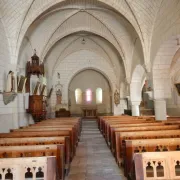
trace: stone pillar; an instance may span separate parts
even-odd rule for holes
[[[158,100],[154,100],[154,102],[155,116],[156,120],[167,120],[167,116],[166,101],[163,99],[156,99]]]
[[[140,112],[139,108],[140,102],[131,102],[132,106],[131,104],[132,116],[140,116]]]

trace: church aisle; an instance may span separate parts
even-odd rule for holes
[[[81,138],[77,150],[76,155],[71,165],[71,169],[69,175],[66,179],[69,180],[123,180],[127,179],[123,176],[123,173],[119,168],[116,163],[115,160],[106,144],[106,143],[98,128],[97,124],[95,120],[83,120],[83,124]]]

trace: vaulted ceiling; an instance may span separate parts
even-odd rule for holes
[[[150,68],[150,65],[153,61],[159,48],[163,42],[167,38],[173,34],[169,33],[168,29],[179,21],[179,13],[180,5],[179,0],[109,0],[25,0],[0,0],[0,17],[5,30],[9,45],[11,62],[15,64],[23,64],[22,61],[27,61],[26,57],[31,56],[33,48],[36,48],[42,60],[46,60],[53,48],[55,48],[61,42],[65,42],[61,46],[63,50],[59,53],[58,57],[63,57],[63,53],[67,54],[71,52],[71,47],[76,44],[79,38],[85,37],[88,41],[94,42],[104,53],[104,56],[111,56],[110,51],[104,52],[106,51],[103,46],[103,41],[113,52],[118,60],[118,62],[112,61],[112,57],[109,57],[113,67],[117,67],[117,63],[119,63],[119,67],[115,70],[117,71],[123,67],[126,77],[130,78],[133,70],[137,64],[143,65],[146,69]],[[25,50],[29,48],[31,51],[29,55]],[[163,36],[163,32],[167,33],[166,37]],[[57,66],[55,60],[53,66]],[[66,48],[70,46],[69,52]],[[171,21],[167,23],[169,18]],[[72,38],[66,38],[70,36]],[[64,41],[65,38],[67,42]]]

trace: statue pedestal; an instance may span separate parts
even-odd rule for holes
[[[0,92],[0,94],[4,95],[3,96],[3,100],[5,105],[9,104],[10,102],[14,101],[14,100],[17,95],[17,93],[13,92]]]

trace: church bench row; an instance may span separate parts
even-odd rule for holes
[[[60,178],[59,179],[63,180],[64,178],[64,166],[65,168],[64,159],[64,145],[37,145],[33,146],[29,145],[30,146],[5,146],[0,148],[0,158],[10,158],[35,157],[50,156],[54,156],[56,157],[56,161],[57,171],[56,176]],[[26,158],[25,159],[26,161]]]
[[[48,123],[43,123],[27,127],[21,127],[21,129],[33,129],[42,127],[45,128],[52,128],[54,129],[59,127],[61,128],[65,128],[70,127],[72,128],[74,133],[75,133],[77,140],[78,142],[81,133],[81,129],[79,125],[76,123],[77,124],[73,123],[67,123],[69,124],[61,122],[56,122],[52,123],[50,122],[46,122]]]
[[[125,142],[132,139],[132,141],[142,139],[149,144],[148,140],[155,140],[158,138],[162,138],[162,139],[164,143],[164,147],[160,149],[162,149],[172,151],[180,149],[179,148],[179,142],[174,143],[174,147],[173,145],[169,146],[166,144],[170,141],[165,139],[170,138],[180,138],[180,134],[179,125],[171,126],[167,126],[165,121],[164,123],[161,122],[157,122],[152,119],[143,121],[140,120],[142,123],[139,124],[139,120],[135,119],[133,117],[126,119],[122,120],[122,117],[118,119],[116,116],[115,121],[113,117],[112,118],[106,119],[101,119],[100,127],[102,132],[106,139],[106,140],[111,147],[115,146],[115,149],[113,149],[115,157],[118,163],[118,164],[125,163],[125,165],[124,170],[126,177],[129,172],[132,166],[131,165],[132,157],[129,157],[126,153],[126,147]],[[147,147],[145,145],[141,151],[141,152],[145,152],[158,150],[155,145],[151,145],[153,146],[151,150]],[[136,148],[136,152],[135,149],[133,152],[134,154],[139,151]],[[141,144],[138,148],[142,148]],[[160,130],[164,130],[165,131],[160,131]]]
[[[109,127],[112,125],[123,124],[128,124],[126,125],[130,124],[134,124],[147,123],[153,123],[150,121],[143,120],[129,119],[125,119],[121,120],[117,120],[105,121],[103,127],[102,132],[104,135],[105,138],[108,132]]]
[[[46,157],[39,157],[33,158],[35,157],[23,158],[16,158],[0,159],[0,179],[3,180],[11,179],[16,180],[33,179],[53,180],[56,180],[56,158],[53,156],[50,156]]]
[[[107,130],[109,126],[109,125],[124,124],[128,124],[126,125],[130,124],[134,123],[132,124],[148,123],[153,123],[153,121],[140,120],[132,119],[124,119],[122,120],[117,120],[105,121],[102,127],[102,131],[101,129],[103,135],[104,135],[105,138],[107,133],[108,130]]]
[[[69,162],[70,157],[72,161],[72,159],[75,154],[76,144],[77,144],[76,139],[78,139],[76,135],[73,133],[76,133],[74,129],[74,127],[80,128],[80,124],[81,124],[80,120],[76,118],[72,120],[57,119],[54,121],[49,119],[46,123],[45,121],[42,122],[43,126],[39,125],[39,127],[34,130],[30,131],[29,130],[25,131],[30,127],[23,128],[21,133],[21,130],[14,130],[15,132],[8,133],[4,133],[0,134],[0,140],[5,140],[9,139],[8,141],[10,144],[10,139],[23,139],[20,137],[27,138],[32,139],[32,140],[36,138],[35,142],[30,141],[26,142],[26,146],[30,147],[29,145],[32,143],[36,143],[36,147],[39,144],[60,144],[60,142],[55,140],[57,142],[54,142],[53,138],[67,138],[69,141],[65,143],[61,142],[64,146],[63,151],[66,150],[63,153],[63,158],[65,166],[62,166],[61,171],[62,169],[63,173],[65,168],[68,172],[70,167]],[[48,124],[51,124],[51,128],[46,127],[45,129],[44,126],[48,121]],[[64,124],[68,124],[67,128],[59,128]],[[63,177],[61,177],[63,180],[64,176],[65,175],[60,175]],[[5,144],[9,147],[12,147],[7,145],[9,144]],[[12,141],[16,141],[17,144],[17,140],[14,140]],[[68,122],[69,123],[65,123],[63,122]],[[51,141],[48,139],[51,138]],[[78,128],[78,132],[80,131]],[[40,155],[44,155],[46,154],[42,154]],[[75,125],[78,124],[78,126]],[[42,123],[37,123],[40,124]],[[45,139],[47,140],[42,140]],[[39,143],[38,142],[39,139]]]
[[[107,129],[108,124],[116,124],[121,123],[122,125],[122,123],[126,124],[137,123],[143,123],[154,122],[154,120],[145,119],[141,118],[133,117],[126,116],[122,116],[122,117],[118,119],[119,118],[113,119],[115,118],[105,119],[99,119],[101,120],[100,123],[100,130],[104,136],[105,136]]]
[[[2,148],[2,146],[17,146],[40,145],[60,144],[64,144],[65,146],[64,155],[65,153],[65,168],[69,173],[70,167],[70,141],[68,136],[66,137],[40,137],[16,138],[0,138],[0,148]]]
[[[133,160],[135,153],[152,152],[156,152],[175,151],[180,151],[180,138],[168,138],[166,139],[155,139],[137,140],[126,140],[124,146],[124,147],[122,150],[122,155],[124,167],[124,172],[126,177],[132,168]]]
[[[42,131],[40,130],[48,131],[52,131],[67,130],[72,130],[72,142],[77,145],[78,145],[79,139],[79,137],[78,130],[70,125],[60,125],[58,124],[54,126],[43,126],[45,125],[39,126],[32,126],[27,128],[17,129],[11,130],[12,132],[23,131]]]
[[[134,169],[131,173],[131,176],[130,176],[132,180],[136,179],[137,180],[179,180],[180,178],[180,152],[174,151],[170,151],[172,152],[152,152],[140,153],[136,153],[134,156],[134,162],[135,164]]]
[[[161,139],[172,138],[180,138],[180,130],[166,130],[164,131],[144,131],[126,132],[117,132],[116,135],[116,146],[115,153],[116,159],[119,165],[120,164],[122,163],[122,149],[124,148],[124,144],[125,140],[142,139],[158,139],[163,138]]]
[[[71,159],[75,154],[75,153],[77,142],[77,136],[74,134],[76,133],[75,130],[73,132],[72,130],[67,128],[63,129],[56,130],[54,129],[44,128],[44,125],[41,129],[41,126],[37,126],[40,127],[34,130],[29,130],[28,128],[21,130],[21,129],[16,130],[12,130],[13,132],[9,134],[10,133],[6,133],[0,134],[0,138],[5,137],[41,137],[46,136],[44,137],[53,136],[69,136],[71,141],[71,144],[70,144],[72,152],[71,153]],[[58,123],[56,123],[52,126],[56,127],[60,127],[63,125],[59,124],[62,121],[58,120]],[[43,129],[43,133],[41,132]],[[52,120],[51,121],[52,123]],[[22,131],[24,132],[21,132]]]
[[[154,118],[152,117],[139,117],[125,116],[99,116],[97,122],[98,120],[98,126],[101,131],[104,122],[110,120],[119,120],[128,119],[133,120],[131,119],[138,120],[154,120]]]
[[[62,130],[60,131],[42,131],[44,132],[40,131],[39,132],[37,131],[32,131],[28,132],[24,131],[25,132],[18,132],[20,131],[16,132],[6,133],[2,133],[0,134],[0,138],[14,138],[31,137],[54,137],[58,136],[63,137],[70,137],[70,139],[73,139],[71,137],[72,131]],[[70,153],[71,159],[74,157],[75,153],[75,146],[72,144],[72,140],[71,140],[70,145]]]
[[[116,140],[116,136],[117,136],[119,135],[115,135],[121,132],[135,132],[139,131],[137,132],[148,131],[152,131],[167,130],[178,130],[179,128],[179,126],[177,125],[170,125],[154,126],[150,126],[144,125],[146,126],[136,127],[129,127],[115,128],[113,132],[109,143],[110,143],[112,152],[115,152],[116,148],[116,146],[120,143],[116,141],[119,141],[118,137]]]
[[[78,121],[76,120],[77,121],[73,120],[69,120],[65,119],[64,121],[64,119],[58,120],[49,120],[43,121],[37,124],[34,124],[28,127],[28,128],[33,127],[46,126],[51,127],[49,126],[53,127],[56,127],[56,124],[61,125],[61,127],[71,125],[73,125],[73,128],[75,128],[75,130],[78,134],[78,140],[81,134],[82,126],[82,124],[80,119],[80,117]],[[22,127],[25,128],[27,127]]]
[[[20,133],[20,135],[22,131],[23,133],[26,132],[30,134],[32,132],[38,132],[36,133],[42,132],[43,135],[46,132],[50,132],[52,135],[49,136],[53,136],[54,132],[55,133],[66,131],[70,133],[69,134],[68,136],[70,137],[70,147],[72,151],[71,150],[72,156],[72,158],[75,154],[76,152],[77,140],[78,142],[76,132],[71,128],[46,128],[41,127],[34,129],[33,128],[27,129],[29,128],[25,129],[19,129],[11,130],[12,134],[11,132],[12,135],[16,133]]]
[[[107,130],[107,136],[106,134],[107,138],[107,141],[110,147],[111,147],[111,141],[113,140],[111,140],[115,134],[115,130],[118,128],[131,127],[140,127],[155,126],[160,126],[165,125],[165,123],[161,123],[161,122],[159,123],[147,123],[149,124],[145,123],[147,124],[143,123],[139,123],[133,124],[134,123],[130,124],[117,124],[109,125],[108,129]]]

